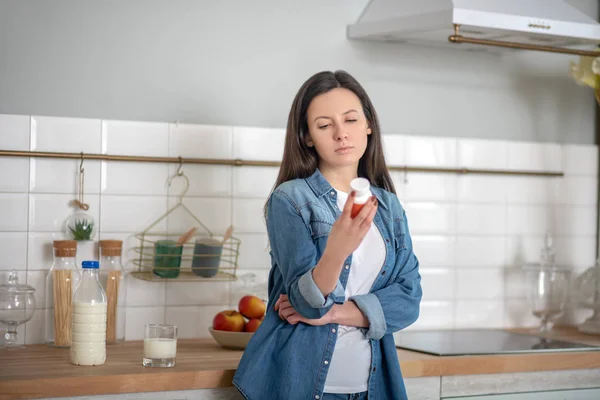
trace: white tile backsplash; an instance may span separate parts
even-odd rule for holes
[[[146,195],[163,196],[167,196],[167,185],[169,168],[166,164],[156,163],[110,162],[102,161],[102,170],[101,185],[103,194],[141,196]]]
[[[27,158],[9,157],[0,157],[0,192],[27,192],[28,187],[27,182],[29,178],[29,161]],[[1,145],[0,149],[3,149]]]
[[[64,231],[66,220],[78,211],[83,211],[71,205],[71,201],[77,198],[76,196],[63,194],[46,194],[34,193],[29,196],[29,231],[40,232],[49,232]],[[100,195],[85,195],[84,202],[89,205],[89,210],[83,212],[91,216],[96,223],[96,233],[98,230],[98,223],[100,219],[99,213]]]
[[[424,295],[419,320],[407,329],[520,326],[537,325],[524,300],[528,288],[520,267],[527,262],[537,262],[546,230],[553,234],[558,263],[572,266],[575,276],[594,263],[596,244],[595,231],[597,191],[597,147],[546,143],[531,143],[424,136],[383,135],[387,165],[458,167],[481,169],[564,170],[565,176],[555,178],[444,173],[391,172],[398,196],[407,213],[414,250],[419,260]],[[241,240],[237,281],[204,283],[148,282],[127,276],[127,340],[142,339],[146,323],[176,323],[180,328],[180,337],[209,337],[208,329],[216,312],[236,307],[240,297],[253,292],[265,297],[271,262],[262,211],[279,169],[275,167],[183,164],[182,168],[191,183],[183,203],[215,233],[222,233],[233,223],[235,236]],[[14,149],[201,158],[281,161],[286,130],[279,129],[50,117],[0,115],[0,149]],[[52,240],[65,238],[64,222],[73,210],[67,203],[76,197],[79,160],[0,158],[0,250],[5,261],[0,267],[0,279],[6,279],[7,269],[16,268],[24,280],[37,289],[38,309],[31,322],[21,329],[23,343],[42,343],[45,276],[53,261]],[[170,188],[166,180],[175,174],[179,165],[85,160],[85,200],[100,226],[95,241],[78,243],[77,261],[98,258],[98,239],[124,239],[123,263],[129,271],[136,269],[134,247],[140,245],[135,235],[148,227],[177,202],[184,188],[183,179],[174,179]],[[181,208],[155,226],[154,231],[182,232],[198,223]],[[247,273],[256,275],[253,282],[246,279]],[[580,314],[566,320],[580,320]]]
[[[27,270],[27,232],[0,232],[0,251],[1,257],[0,266],[0,270],[9,270],[13,269],[20,270]]]
[[[65,193],[76,195],[79,190],[79,173],[81,164],[79,160],[67,160],[43,158],[31,158],[29,165],[30,170],[29,179],[29,189],[31,193],[52,193],[56,194]],[[100,161],[94,160],[84,160],[83,166],[84,172],[84,198],[87,194],[100,194]]]
[[[30,125],[31,117],[27,115],[22,115],[0,114],[0,149],[7,150],[29,150],[30,142]]]
[[[102,154],[129,155],[167,157],[169,154],[169,125],[164,123],[127,121],[102,121]]]
[[[233,128],[225,126],[197,125],[185,124],[170,124],[170,150],[169,152],[171,157],[183,157],[223,159],[230,159],[233,155]]]
[[[0,231],[8,231],[23,232],[28,230],[28,205],[29,201],[26,193],[0,193]]]
[[[283,154],[285,135],[285,130],[281,129],[272,129],[249,127],[234,127],[233,134],[233,157],[237,159],[248,160],[256,160],[281,161]]]
[[[31,120],[31,132],[30,149],[37,151],[67,152],[78,153],[100,153],[101,149],[101,121],[96,119],[66,118],[59,117],[33,116]]]

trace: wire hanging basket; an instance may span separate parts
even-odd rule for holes
[[[222,234],[214,233],[206,227],[182,201],[189,187],[189,181],[187,177],[181,170],[181,163],[177,173],[168,180],[169,187],[173,178],[180,177],[185,180],[186,185],[183,193],[180,197],[178,203],[155,221],[143,231],[134,235],[140,244],[132,248],[135,254],[132,262],[138,268],[130,274],[136,278],[148,281],[161,282],[166,280],[173,281],[233,281],[237,279],[238,260],[241,241],[232,235],[232,227]],[[156,232],[152,231],[158,224],[178,209],[182,209],[189,216],[189,223],[193,228],[185,232]]]

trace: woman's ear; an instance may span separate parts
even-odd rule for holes
[[[370,135],[372,132],[371,128],[369,126],[367,129],[367,135]]]

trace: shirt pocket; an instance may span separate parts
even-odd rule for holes
[[[331,212],[331,211],[323,209],[320,207],[313,207],[310,214],[309,219],[309,226],[311,231],[311,235],[314,240],[324,237],[329,236],[334,222],[335,222],[334,217]]]
[[[407,246],[405,240],[405,228],[404,230],[405,222],[402,217],[394,217],[392,220],[392,230],[394,241],[395,251],[403,250],[407,250]]]

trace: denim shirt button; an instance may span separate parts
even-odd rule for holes
[[[320,399],[320,396],[319,395],[315,395],[315,399],[318,399],[316,400]]]
[[[384,271],[382,271],[381,275],[385,275],[386,273],[385,269]]]
[[[330,194],[331,196],[335,196],[335,191],[331,191]]]
[[[331,331],[332,333],[336,333],[336,329],[334,327]]]
[[[345,269],[348,270],[350,266],[349,265],[345,265]]]

